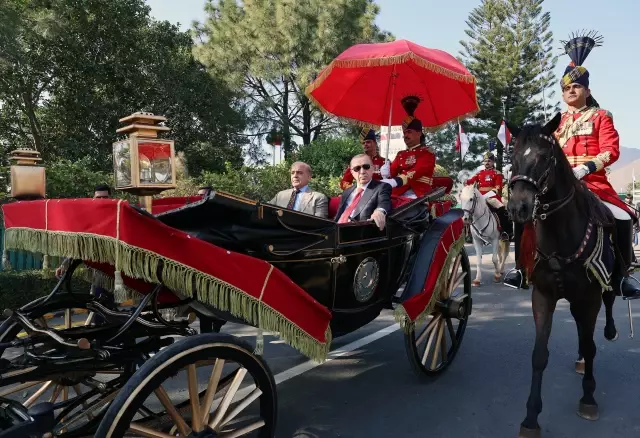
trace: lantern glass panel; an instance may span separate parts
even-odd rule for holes
[[[146,141],[138,143],[138,157],[140,176],[140,184],[172,184],[171,144]]]
[[[116,142],[113,149],[114,153],[114,162],[116,178],[116,187],[122,187],[127,186],[131,184],[131,159],[130,146],[128,141]]]

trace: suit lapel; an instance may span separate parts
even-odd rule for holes
[[[312,197],[312,193],[310,192],[302,192],[300,195],[301,197],[299,209],[300,212],[305,212],[305,210],[309,203]]]
[[[373,195],[374,188],[371,183],[369,185],[362,195],[358,203],[351,216],[355,218],[358,216],[367,204]]]

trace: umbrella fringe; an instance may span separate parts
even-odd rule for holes
[[[314,96],[309,94],[308,97],[314,105],[318,107],[323,112],[337,118],[343,122],[352,124],[362,128],[378,130],[380,127],[386,125],[380,125],[374,124],[351,118],[339,116],[335,115],[325,108],[316,100]],[[460,116],[438,125],[429,127],[423,126],[423,132],[434,132],[439,130],[452,123],[475,117],[480,111],[479,105],[475,110],[464,114]]]

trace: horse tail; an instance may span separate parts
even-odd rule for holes
[[[521,239],[518,264],[518,268],[525,270],[528,278],[531,278],[534,266],[537,242],[535,228],[532,222],[527,222],[524,226]]]

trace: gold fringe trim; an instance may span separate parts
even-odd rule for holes
[[[378,125],[347,117],[338,116],[325,109],[323,105],[312,95],[308,95],[307,96],[315,106],[316,105],[321,111],[338,119],[346,123],[354,125],[363,128],[373,129],[376,130],[382,126],[387,126],[382,124]],[[423,132],[435,132],[442,129],[451,123],[465,120],[474,117],[481,111],[476,100],[476,109],[470,112],[461,115],[450,120],[434,126],[429,127],[423,126]]]
[[[585,268],[595,277],[603,289],[603,290],[609,291],[613,290],[612,286],[606,283],[592,263],[598,248],[599,247],[604,248],[603,242],[604,236],[603,228],[599,226],[598,231],[597,241],[593,251],[591,255],[587,259],[584,264]]]
[[[233,316],[244,319],[249,324],[277,334],[282,340],[309,358],[319,362],[324,361],[329,353],[332,337],[330,327],[325,332],[325,342],[319,342],[276,310],[232,285],[212,276],[147,250],[135,247],[113,238],[90,234],[55,232],[25,228],[12,228],[6,231],[6,244],[8,248],[36,252],[42,252],[48,240],[49,254],[56,256],[65,256],[88,261],[117,265],[125,275],[154,284],[163,284],[182,298],[194,298],[219,310],[230,312]],[[158,275],[158,269],[160,262],[164,263],[161,274],[162,282]]]
[[[451,267],[456,258],[464,247],[464,234],[462,234],[450,247],[443,266],[438,275],[434,288],[434,292],[430,301],[422,312],[412,322],[406,310],[402,304],[397,307],[394,311],[394,318],[407,335],[414,330],[416,324],[425,321],[427,317],[432,313],[439,298],[444,291]]]

